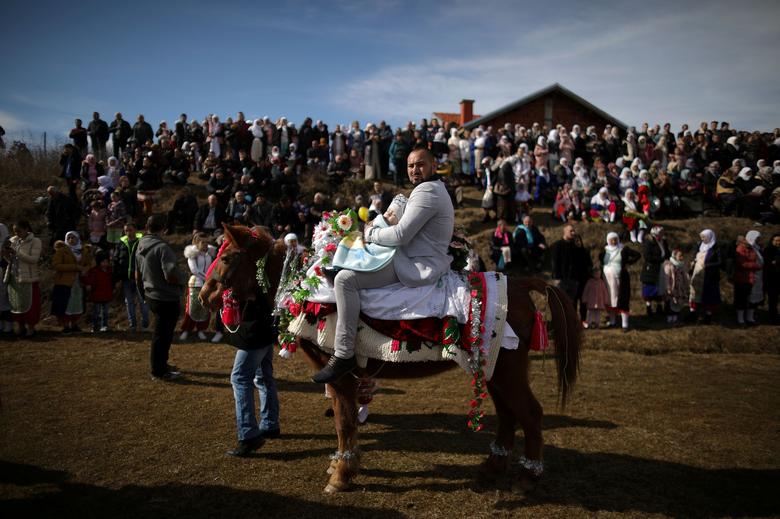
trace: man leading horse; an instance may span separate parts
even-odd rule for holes
[[[361,307],[359,290],[386,286],[400,281],[406,287],[416,287],[435,284],[450,269],[451,257],[447,254],[454,228],[454,209],[444,184],[434,172],[434,158],[428,149],[422,148],[412,151],[407,159],[408,176],[414,187],[402,216],[397,225],[384,228],[374,227],[370,222],[365,225],[364,242],[398,248],[392,261],[382,269],[373,272],[339,271],[335,277],[335,295],[338,314],[335,338],[335,352],[324,368],[311,378],[318,383],[333,383],[357,367],[354,351],[355,339]]]

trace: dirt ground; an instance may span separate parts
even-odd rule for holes
[[[763,516],[780,515],[780,389],[777,384],[780,360],[776,354],[663,352],[650,355],[598,346],[610,341],[589,334],[580,382],[566,411],[556,409],[553,358],[532,357],[533,388],[545,408],[546,475],[534,492],[522,497],[510,491],[511,478],[492,484],[480,481],[476,468],[486,455],[496,423],[490,403],[486,432],[472,433],[464,425],[469,395],[468,376],[457,368],[436,377],[411,381],[382,381],[367,424],[359,430],[364,458],[352,492],[332,496],[323,494],[328,458],[336,443],[332,421],[322,415],[327,405],[320,387],[308,381],[309,370],[301,357],[275,361],[281,404],[283,435],[246,460],[224,455],[235,443],[234,407],[229,377],[234,351],[229,346],[204,343],[174,344],[171,358],[187,376],[182,383],[157,383],[148,378],[149,336],[114,334],[58,338],[43,333],[33,341],[0,341],[0,468],[0,514],[4,517],[416,517]],[[777,328],[762,327],[756,331],[777,339]]]

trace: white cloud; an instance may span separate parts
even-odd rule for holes
[[[22,120],[5,111],[0,110],[0,126],[2,126],[6,132],[13,132],[29,128],[29,124]]]
[[[392,64],[342,84],[331,99],[333,105],[372,117],[391,118],[397,122],[429,116],[432,111],[457,111],[460,98],[475,98],[475,111],[484,114],[555,82],[562,84],[628,124],[668,121],[675,125],[712,119],[729,120],[737,128],[771,129],[780,119],[780,68],[776,67],[776,53],[780,45],[780,34],[774,25],[780,14],[780,3],[747,6],[735,12],[732,4],[708,3],[706,8],[652,6],[627,17],[601,5],[549,23],[538,20],[530,31],[505,32],[506,20],[493,32],[475,23],[470,31],[477,50],[459,58],[442,51],[442,57],[403,64]],[[475,3],[459,2],[446,15],[463,21],[475,15]]]

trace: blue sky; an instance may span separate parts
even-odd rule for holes
[[[34,136],[45,130],[62,141],[75,116],[88,121],[95,109],[108,121],[119,110],[132,122],[140,112],[156,127],[160,120],[173,121],[181,111],[201,119],[208,113],[233,116],[241,109],[248,117],[283,116],[298,125],[308,115],[333,125],[357,119],[362,123],[384,119],[394,126],[441,111],[457,111],[460,98],[475,98],[475,112],[484,114],[557,81],[628,124],[671,121],[674,126],[713,119],[731,121],[736,128],[770,130],[780,124],[780,1],[632,2],[579,1],[533,2],[501,0],[407,1],[403,0],[363,1],[351,0],[270,2],[196,1],[61,2],[4,0],[0,9],[0,123],[11,136]]]

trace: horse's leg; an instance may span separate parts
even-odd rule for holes
[[[498,419],[498,426],[495,439],[490,446],[490,454],[481,467],[481,471],[488,477],[497,477],[506,473],[509,465],[509,456],[513,449],[515,441],[516,420],[511,408],[505,401],[501,389],[497,386],[506,385],[506,381],[502,379],[497,381],[495,377],[486,385],[494,403]]]
[[[518,458],[522,469],[519,479],[512,488],[517,491],[524,491],[532,489],[543,473],[543,445],[542,428],[543,408],[533,394],[527,380],[524,380],[517,404],[514,406],[516,415],[523,429],[525,439],[524,454]]]
[[[350,375],[346,375],[336,383],[332,384],[334,416],[338,438],[338,450],[335,457],[336,463],[328,483],[325,488],[325,492],[332,493],[348,490],[351,478],[357,474],[359,467],[359,456],[357,440],[357,401],[356,396],[357,380]]]

